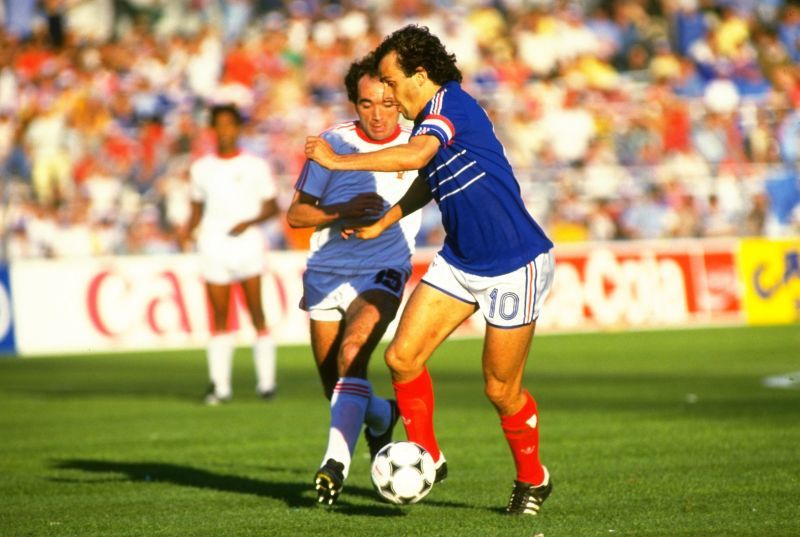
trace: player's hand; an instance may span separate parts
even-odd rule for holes
[[[341,219],[362,219],[367,218],[371,220],[378,216],[383,211],[384,205],[384,201],[382,197],[374,192],[358,194],[340,206],[339,211]]]
[[[229,235],[234,237],[239,235],[243,233],[249,226],[249,222],[240,222],[229,231]]]
[[[350,229],[350,235],[354,235],[358,238],[364,240],[368,240],[376,238],[382,234],[385,229],[379,220],[369,225]]]
[[[332,169],[336,154],[327,142],[323,138],[311,136],[306,138],[305,149],[305,154],[308,159],[313,160],[324,167],[330,169]]]

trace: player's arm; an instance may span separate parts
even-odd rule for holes
[[[344,233],[348,234],[352,233],[361,239],[369,239],[376,238],[387,229],[404,217],[424,207],[432,198],[432,194],[428,185],[422,175],[418,175],[403,197],[380,218],[370,225],[349,230]]]
[[[414,136],[406,143],[372,152],[344,154],[337,154],[327,142],[322,137],[307,137],[305,147],[305,153],[308,158],[331,170],[401,171],[421,169],[431,160],[440,147],[440,142],[435,136],[429,135]]]
[[[179,246],[182,251],[187,251],[189,248],[189,244],[193,233],[200,221],[201,221],[204,209],[204,202],[192,200],[190,207],[190,216],[185,225],[177,229],[177,239]]]
[[[349,200],[340,204],[320,205],[318,198],[298,189],[295,193],[287,214],[287,221],[290,227],[297,228],[322,226],[327,225],[335,221],[368,218],[377,216],[382,211],[384,200],[375,192],[358,194]]]
[[[258,215],[252,219],[241,221],[228,233],[232,236],[236,236],[242,233],[249,227],[266,221],[279,213],[279,207],[275,198],[263,200],[261,205],[261,209]]]

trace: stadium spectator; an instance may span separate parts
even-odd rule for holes
[[[634,197],[633,201],[628,205],[621,216],[621,222],[623,237],[630,239],[655,239],[667,237],[670,223],[673,219],[669,205],[665,201],[662,189],[655,185],[651,185],[643,195]]]
[[[38,0],[14,0],[16,1],[5,2],[5,27],[11,37],[17,40],[24,40],[31,36],[33,32],[37,13],[37,8]]]
[[[371,219],[400,199],[417,177],[415,173],[352,171],[332,172],[309,160],[300,177],[286,218],[292,227],[315,227],[303,280],[303,296],[301,307],[309,312],[311,345],[326,397],[330,402],[330,428],[327,448],[314,480],[320,503],[333,504],[338,498],[350,469],[351,458],[363,423],[371,459],[390,441],[399,414],[394,400],[387,401],[374,393],[367,377],[369,358],[398,310],[407,279],[411,272],[411,256],[420,222],[420,214],[406,219],[374,241],[346,240],[340,236],[340,229],[360,219]],[[399,111],[392,101],[386,100],[374,57],[369,56],[352,64],[345,78],[348,97],[354,106],[358,119],[334,126],[321,135],[340,151],[362,153],[406,143],[411,129],[398,125]]]
[[[765,190],[769,203],[769,209],[767,217],[767,224],[772,235],[779,236],[790,236],[796,232],[797,216],[798,208],[800,208],[800,178],[796,164],[792,164],[781,162],[776,148],[772,147],[770,152],[771,164],[765,178]]]
[[[73,183],[71,174],[72,160],[67,148],[67,127],[65,114],[56,103],[47,103],[40,109],[36,111],[27,128],[24,141],[31,159],[31,173],[34,190],[38,201],[44,205],[58,205],[72,195]]]
[[[778,27],[778,33],[781,42],[786,49],[790,57],[795,64],[800,64],[800,6],[795,2],[788,1],[784,7]]]
[[[736,232],[736,222],[734,218],[722,205],[719,198],[716,194],[712,194],[708,197],[706,206],[702,216],[702,231],[704,236],[709,237],[727,237],[734,236]]]
[[[210,385],[204,403],[215,406],[232,398],[231,378],[234,343],[228,327],[231,287],[236,281],[241,286],[253,326],[257,333],[253,351],[257,380],[256,390],[262,398],[271,398],[276,390],[275,373],[276,364],[274,343],[268,332],[262,305],[261,286],[264,258],[264,240],[258,226],[278,213],[276,188],[268,166],[264,160],[240,151],[239,140],[243,118],[239,110],[232,104],[215,105],[210,112],[210,124],[216,136],[216,153],[197,160],[191,167],[191,212],[186,226],[179,231],[179,241],[185,249],[195,229],[199,227],[197,242],[201,260],[201,269],[213,315],[212,335],[207,348]]]

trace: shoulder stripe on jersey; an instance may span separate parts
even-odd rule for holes
[[[442,196],[439,200],[440,202],[449,197],[464,190],[480,179],[486,175],[486,172],[482,172],[476,176],[462,186]]]
[[[464,166],[453,174],[443,179],[438,183],[437,187],[432,190],[433,193],[435,191],[444,184],[454,179],[464,171],[476,164],[474,160]]]
[[[441,93],[437,92],[434,96],[431,103],[430,112],[432,114],[438,114],[440,110],[440,106],[437,105],[439,105]]]
[[[431,108],[431,114],[441,114],[441,109],[443,104],[444,96],[447,90],[443,87],[434,97],[433,102]]]

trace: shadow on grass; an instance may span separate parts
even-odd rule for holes
[[[283,501],[289,508],[314,508],[316,504],[311,485],[307,483],[268,481],[239,476],[221,474],[198,468],[183,465],[155,462],[127,462],[79,459],[55,461],[54,468],[106,474],[111,473],[122,474],[120,481],[151,482],[163,482],[202,489],[253,495]],[[333,510],[346,515],[375,516],[405,516],[406,512],[401,507],[378,503],[374,490],[361,487],[347,486],[346,496],[339,500]],[[50,481],[66,483],[106,483],[114,479],[92,480],[71,480],[53,477]],[[360,497],[375,501],[375,505],[356,505],[347,501],[347,497]],[[432,501],[427,503],[443,506],[456,507],[470,507],[465,504]]]

